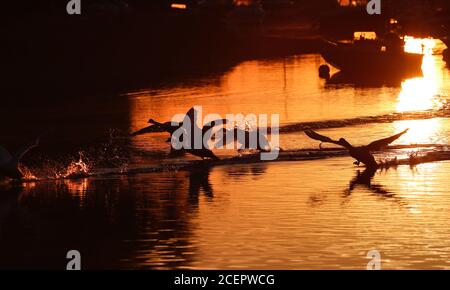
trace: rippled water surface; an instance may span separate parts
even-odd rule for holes
[[[353,165],[350,157],[339,155],[324,159],[247,164],[230,164],[219,166],[199,166],[191,170],[177,170],[172,165],[197,160],[190,156],[170,158],[166,134],[158,133],[129,138],[128,134],[147,125],[148,118],[166,121],[196,105],[202,106],[203,114],[214,113],[222,115],[234,113],[279,114],[281,126],[280,147],[291,152],[302,149],[318,150],[318,144],[304,136],[302,130],[307,126],[316,126],[320,132],[334,138],[345,137],[354,144],[364,144],[410,127],[409,132],[397,141],[394,145],[429,144],[446,151],[450,132],[449,111],[450,75],[440,54],[423,56],[423,75],[399,80],[372,80],[362,83],[336,76],[327,82],[317,76],[318,67],[324,62],[320,55],[310,54],[277,59],[244,61],[222,74],[213,74],[194,79],[186,79],[112,96],[108,100],[89,98],[82,102],[48,105],[42,108],[11,109],[5,116],[22,116],[16,127],[27,133],[31,121],[35,128],[51,128],[38,149],[24,162],[35,175],[48,176],[58,166],[82,161],[92,170],[93,166],[110,169],[112,174],[62,180],[45,179],[19,184],[2,181],[0,187],[0,268],[65,268],[67,250],[77,249],[81,252],[84,268],[218,269],[364,269],[368,261],[366,252],[375,249],[381,252],[383,269],[450,268],[449,221],[450,200],[449,181],[450,163],[446,161],[422,164],[414,167],[403,165],[371,174]],[[407,157],[422,147],[377,152],[377,159]],[[18,135],[3,124],[6,144],[13,148],[20,142],[13,137]],[[161,173],[134,169],[162,163],[167,165]],[[219,156],[227,158],[236,153],[217,150]]]

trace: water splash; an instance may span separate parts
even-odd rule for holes
[[[74,178],[80,178],[89,176],[91,171],[91,167],[87,159],[84,155],[84,152],[80,151],[78,154],[78,158],[70,159],[64,162],[55,160],[47,159],[42,160],[40,166],[36,167],[36,166],[31,169],[21,164],[21,169],[24,176],[23,181],[52,180]]]
[[[37,178],[28,167],[22,164],[19,164],[19,169],[20,171],[23,175],[23,179],[29,181],[33,181],[38,180],[38,176]]]
[[[127,172],[129,162],[128,151],[122,142],[125,140],[120,131],[111,129],[107,132],[105,141],[95,146],[92,146],[81,149],[75,154],[49,157],[47,156],[41,156],[38,162],[34,166],[29,168],[22,165],[24,176],[23,181],[50,180],[84,178],[103,172],[116,172],[123,175]]]
[[[87,177],[89,176],[90,168],[87,163],[83,160],[83,152],[79,152],[79,159],[75,161],[73,161],[69,164],[64,173],[59,175],[59,178],[65,178],[63,179],[70,178],[76,178]]]

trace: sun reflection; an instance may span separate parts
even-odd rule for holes
[[[437,45],[437,41],[435,39],[427,38],[422,39],[420,38],[415,38],[410,36],[406,36],[404,37],[405,45],[405,51],[411,53],[421,54],[428,55],[432,55],[434,49]]]
[[[408,133],[402,136],[398,141],[399,143],[404,144],[433,144],[440,143],[439,136],[439,132],[441,132],[441,125],[442,127],[441,119],[435,118],[436,119],[416,120],[401,121],[394,123],[395,131],[403,131],[404,129],[409,128]]]
[[[423,77],[408,79],[403,82],[401,86],[401,91],[398,98],[398,102],[396,108],[398,112],[415,111],[438,109],[443,106],[442,99],[438,96],[440,92],[439,89],[441,86],[440,82],[442,78],[442,73],[439,69],[435,58],[432,54],[437,42],[433,39],[417,39],[410,37],[405,37],[405,51],[415,53],[424,53],[424,56],[422,66]]]

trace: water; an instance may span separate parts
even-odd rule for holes
[[[409,132],[397,141],[395,145],[432,144],[445,152],[449,137],[448,97],[450,90],[450,74],[441,56],[428,54],[424,57],[423,76],[387,83],[328,83],[317,76],[318,66],[324,63],[319,54],[310,54],[267,60],[254,60],[241,63],[222,74],[213,74],[200,78],[179,80],[103,99],[87,97],[78,103],[69,101],[30,108],[11,108],[4,112],[0,123],[6,147],[15,148],[43,130],[42,145],[23,161],[40,180],[20,184],[0,182],[0,268],[65,268],[67,250],[80,250],[84,268],[104,269],[364,269],[368,261],[365,254],[373,248],[381,252],[383,269],[449,268],[450,249],[447,241],[450,237],[447,214],[450,206],[448,176],[450,165],[447,161],[422,164],[412,167],[403,165],[375,173],[368,183],[362,168],[355,167],[349,157],[336,154],[326,159],[289,161],[287,157],[278,162],[242,164],[238,162],[210,168],[200,167],[190,170],[176,170],[176,164],[189,164],[198,158],[187,156],[168,158],[169,144],[164,142],[168,135],[161,133],[128,138],[128,134],[147,125],[148,118],[165,121],[195,105],[201,105],[204,113],[238,113],[279,114],[281,123],[280,146],[295,155],[299,149],[317,150],[318,144],[301,133],[305,126],[315,126],[322,133],[334,138],[345,137],[355,144],[364,144],[410,127]],[[69,165],[79,161],[80,157],[93,177],[55,180],[55,172],[66,172]],[[435,150],[422,148],[391,149],[377,154],[377,158],[407,157],[413,151]],[[219,156],[227,158],[237,153],[217,150]],[[442,43],[433,42],[435,52],[442,49]],[[166,165],[154,172],[154,166]],[[98,175],[106,170],[111,174]],[[18,121],[11,127],[11,119]]]

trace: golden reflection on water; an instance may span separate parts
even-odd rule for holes
[[[433,55],[433,49],[437,46],[438,40],[430,39],[417,39],[410,37],[405,37],[405,51],[412,53],[424,53],[422,67],[423,77],[408,79],[401,83],[401,91],[398,98],[397,111],[400,112],[424,110],[439,109],[442,105],[442,104],[438,95],[442,86],[443,75],[438,63]]]
[[[435,62],[435,58],[430,55],[425,55],[423,59],[422,69],[423,73],[423,77],[408,79],[403,82],[401,86],[401,91],[398,97],[397,111],[400,112],[426,110],[435,109],[439,109],[442,105],[438,96],[441,84],[439,83],[443,76],[439,74],[439,70]]]
[[[437,44],[437,40],[429,38],[415,38],[410,36],[406,36],[404,37],[405,45],[405,51],[411,53],[416,53],[420,54],[431,55],[433,54],[433,50],[436,48]]]
[[[98,247],[105,247],[104,253],[121,261],[119,266],[132,269],[365,269],[367,251],[377,248],[382,254],[384,269],[450,268],[450,256],[448,214],[450,208],[448,171],[450,163],[446,162],[420,165],[412,169],[407,166],[376,173],[370,184],[359,181],[351,190],[350,185],[363,169],[354,167],[349,157],[288,163],[248,164],[233,166],[219,166],[205,172],[166,172],[141,174],[120,178],[102,178],[69,183],[39,183],[23,201],[33,218],[43,216],[50,224],[40,221],[39,227],[50,233],[61,232],[71,239],[65,240],[61,233],[54,237],[63,248],[74,244],[73,235],[90,233],[88,244],[94,243],[91,251],[87,251],[87,262],[99,257]],[[56,223],[46,215],[56,210],[60,210]],[[77,192],[86,192],[85,200],[78,196]],[[52,247],[37,247],[38,250],[48,250]],[[68,224],[77,226],[64,231]]]
[[[440,137],[439,137],[442,130],[442,119],[434,118],[435,119],[417,120],[413,120],[401,121],[394,123],[395,131],[399,132],[409,128],[408,133],[402,136],[398,141],[398,143],[405,144],[434,144],[441,143]]]
[[[445,98],[440,97],[443,79],[443,72],[433,53],[440,41],[432,39],[418,39],[411,37],[405,37],[405,51],[412,53],[424,53],[422,67],[423,77],[408,79],[402,82],[401,87],[401,91],[398,97],[398,102],[396,108],[397,112],[423,111],[441,109],[445,103]],[[441,119],[431,119],[429,120],[416,120],[397,122],[394,127],[399,130],[410,128],[409,132],[400,139],[399,142],[406,143],[430,143],[430,141],[437,141],[436,136],[440,129],[441,123]]]
[[[214,192],[214,198],[207,202],[200,199],[197,210],[191,217],[191,251],[195,248],[195,258],[189,263],[183,263],[183,267],[191,269],[220,268],[292,268],[322,269],[327,268],[364,268],[366,251],[376,248],[383,252],[384,268],[449,268],[450,248],[447,242],[450,232],[443,224],[447,224],[448,194],[448,179],[445,175],[450,163],[437,163],[425,164],[412,168],[404,166],[375,174],[370,186],[366,184],[359,184],[349,193],[349,182],[358,175],[349,158],[334,158],[326,161],[311,161],[286,165],[280,163],[261,169],[259,174],[253,174],[249,168],[219,168],[212,171],[209,181]],[[328,119],[336,116],[335,112],[341,110],[340,102],[346,103],[349,111],[357,107],[357,102],[369,103],[375,94],[374,104],[381,104],[398,112],[438,109],[444,104],[436,95],[441,93],[444,76],[439,62],[432,52],[436,45],[433,40],[407,39],[406,49],[418,53],[424,50],[423,77],[404,80],[400,91],[390,92],[348,89],[344,91],[334,90],[335,95],[308,95],[318,83],[304,82],[292,85],[299,91],[292,90],[290,85],[299,79],[289,79],[299,67],[288,69],[288,80],[283,83],[285,92],[300,99],[288,97],[290,110],[297,102],[309,110],[306,115],[324,113]],[[223,78],[217,90],[227,97],[226,101],[214,104],[207,99],[213,94],[207,94],[190,100],[199,100],[229,113],[238,108],[237,104],[257,110],[270,108],[278,112],[281,96],[277,90],[282,83],[282,78],[272,76],[283,71],[275,65],[252,62],[236,68]],[[447,126],[442,119],[397,121],[392,125],[395,131],[411,128],[398,142],[403,144],[439,142],[438,137]],[[295,114],[287,108],[284,121],[294,114],[294,121],[302,120],[300,105]],[[312,80],[316,72],[311,69],[302,75],[310,75]],[[371,111],[361,110],[353,114],[369,115]],[[388,98],[391,94],[396,102],[389,103]],[[326,110],[334,105],[331,115]]]
[[[388,87],[360,88],[344,85],[338,85],[328,88],[318,76],[318,68],[322,61],[320,55],[312,54],[265,61],[246,61],[232,68],[221,76],[209,76],[199,82],[191,81],[186,84],[129,94],[131,132],[147,125],[147,119],[153,118],[159,121],[168,121],[176,114],[185,113],[191,106],[198,105],[203,107],[204,114],[215,113],[222,115],[239,113],[246,114],[279,114],[281,124],[303,121],[314,121],[328,119],[337,119],[391,112],[395,110],[399,88]]]
[[[235,177],[226,175],[227,168],[219,168],[211,174],[211,182],[216,194],[213,202],[224,206],[215,206],[205,203],[200,204],[198,216],[193,219],[194,226],[193,243],[197,249],[197,258],[189,267],[195,269],[215,268],[300,269],[364,269],[365,262],[364,257],[368,250],[377,249],[382,252],[384,269],[439,268],[448,268],[450,253],[446,237],[450,235],[448,227],[442,225],[447,223],[446,209],[450,208],[447,191],[441,185],[449,185],[444,173],[449,163],[422,164],[413,169],[405,166],[376,174],[370,185],[358,184],[349,192],[349,181],[358,174],[352,166],[350,158],[337,158],[332,160],[303,162],[286,166],[279,164],[267,167],[262,175],[256,177],[249,174],[241,174]],[[330,173],[329,167],[337,169]]]
[[[67,186],[68,192],[72,194],[73,195],[84,197],[88,188],[89,183],[89,179],[85,178],[78,180],[68,180],[70,179],[64,180],[65,187],[66,186]]]
[[[238,113],[279,114],[282,124],[305,121],[312,121],[349,118],[390,113],[395,111],[400,112],[438,108],[441,104],[439,99],[435,95],[440,94],[443,89],[448,87],[448,82],[444,83],[443,79],[448,79],[448,73],[444,74],[442,57],[432,54],[441,52],[445,46],[441,41],[432,39],[417,39],[406,37],[405,49],[409,52],[424,53],[423,68],[423,76],[402,81],[401,87],[391,86],[363,86],[341,83],[329,85],[318,77],[318,68],[324,61],[318,54],[302,55],[270,60],[255,60],[242,62],[221,74],[216,74],[193,80],[186,80],[173,85],[139,92],[129,93],[131,131],[142,128],[150,117],[162,121],[168,121],[176,114],[184,113],[192,106],[201,105],[205,114],[216,113],[221,115]]]

